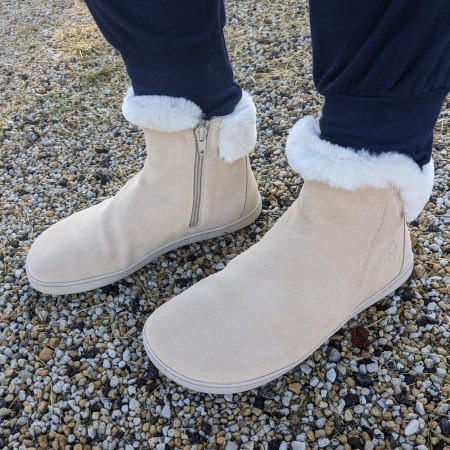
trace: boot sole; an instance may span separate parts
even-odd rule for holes
[[[256,208],[244,217],[225,226],[212,229],[177,240],[155,250],[127,268],[115,272],[100,276],[82,280],[67,282],[43,282],[35,278],[31,275],[27,265],[25,267],[30,285],[35,289],[46,294],[61,295],[73,294],[87,291],[103,287],[125,278],[164,254],[187,245],[221,236],[225,234],[235,232],[252,224],[261,214],[262,204],[261,199]]]
[[[342,323],[318,345],[307,354],[292,364],[279,370],[258,378],[237,383],[225,384],[219,384],[199,381],[186,377],[179,373],[171,369],[162,362],[151,349],[144,334],[143,339],[144,347],[150,359],[160,372],[183,387],[196,391],[211,394],[230,394],[239,393],[259,387],[268,383],[288,372],[306,359],[316,350],[320,347],[352,318],[395,291],[399,287],[410,277],[413,269],[413,261],[411,261],[403,271],[392,281],[384,288],[366,300],[357,308],[349,314],[347,319]]]

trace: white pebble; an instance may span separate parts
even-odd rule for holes
[[[169,404],[165,404],[165,405],[161,411],[161,417],[168,419],[172,418],[171,417],[171,411],[170,406]]]
[[[320,429],[323,428],[326,422],[326,419],[324,418],[320,418],[316,420],[316,427]]]
[[[140,408],[140,402],[135,399],[131,399],[129,403],[129,409],[133,411],[134,411],[139,408]]]
[[[131,357],[130,351],[127,347],[123,353],[122,358],[122,360],[127,362],[130,361]]]
[[[331,382],[332,384],[336,379],[336,373],[334,369],[332,368],[327,371],[326,376],[327,380]]]
[[[416,402],[416,404],[415,408],[417,413],[421,416],[425,415],[425,411],[423,403],[419,402]]]
[[[291,446],[292,450],[306,450],[306,444],[303,442],[296,441],[292,441]]]
[[[311,373],[312,369],[308,364],[304,363],[300,365],[300,370],[307,375],[309,375]]]
[[[111,379],[110,382],[110,387],[113,388],[117,387],[119,383],[119,379],[118,377],[114,375]]]
[[[397,308],[396,306],[392,306],[386,310],[386,314],[393,315],[395,315],[397,312]]]
[[[330,443],[330,440],[327,438],[320,438],[318,441],[318,447],[321,448],[327,447]]]
[[[234,443],[230,441],[228,441],[226,445],[225,450],[238,450],[238,446]]]
[[[419,421],[415,419],[416,420],[413,420],[406,426],[405,431],[405,435],[408,436],[418,433],[419,429]]]

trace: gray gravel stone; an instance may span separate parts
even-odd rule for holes
[[[323,448],[327,447],[330,443],[330,440],[327,438],[320,438],[318,441],[318,446],[319,448]]]
[[[327,357],[330,362],[332,362],[336,363],[340,361],[342,357],[340,352],[335,348],[334,347],[330,347],[327,353]]]
[[[332,368],[327,371],[326,376],[327,380],[331,382],[332,384],[336,379],[336,373],[334,369]]]
[[[161,417],[165,418],[166,419],[170,419],[171,417],[171,409],[169,404],[165,404],[165,405],[161,411]]]
[[[416,402],[416,406],[415,408],[417,412],[417,415],[418,413],[420,417],[421,416],[425,415],[425,410],[423,405],[424,404],[420,402]]]
[[[3,418],[8,416],[12,414],[14,412],[11,409],[3,407],[4,408],[0,408],[0,417]]]
[[[119,378],[117,376],[113,376],[110,381],[110,386],[113,388],[117,387],[119,384]]]
[[[418,420],[416,418],[409,423],[408,424],[405,429],[405,435],[408,436],[415,434],[417,434],[420,428],[420,425]]]
[[[306,443],[297,441],[292,441],[291,446],[292,450],[306,450],[307,446]]]

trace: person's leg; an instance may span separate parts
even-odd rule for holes
[[[186,98],[200,106],[206,118],[226,115],[232,112],[241,97],[241,89],[233,78],[233,72],[228,56],[223,34],[223,28],[225,24],[225,8],[222,0],[129,0],[125,2],[120,0],[86,0],[87,5],[104,36],[122,55],[136,95],[161,95]]]
[[[313,33],[314,71],[319,90],[327,96],[320,123],[311,117],[302,118],[291,130],[286,146],[289,163],[305,180],[300,196],[263,239],[229,263],[224,270],[198,283],[157,310],[144,325],[143,341],[150,359],[166,376],[187,387],[209,393],[232,393],[251,389],[273,380],[305,359],[349,319],[392,292],[409,278],[413,267],[412,249],[405,221],[415,219],[428,199],[433,185],[433,164],[430,160],[432,130],[449,86],[450,40],[450,2],[376,0],[369,2],[357,0],[312,0],[311,19]]]
[[[104,286],[127,276],[161,255],[184,245],[210,238],[245,227],[254,221],[261,211],[261,202],[256,183],[251,170],[247,153],[253,149],[256,141],[256,111],[250,95],[242,92],[234,81],[224,42],[223,31],[225,16],[222,0],[86,0],[94,16],[108,40],[119,49],[125,61],[132,83],[124,99],[122,110],[127,121],[143,128],[150,151],[142,171],[126,184],[114,197],[65,219],[46,230],[34,243],[27,257],[26,267],[30,283],[35,289],[52,294],[76,293]]]
[[[320,125],[322,138],[337,145],[359,149],[366,148],[375,153],[398,152],[409,156],[422,167],[431,160],[433,130],[444,100],[450,89],[450,2],[446,0],[436,0],[432,2],[424,0],[375,0],[367,2],[356,0],[318,0],[310,2],[310,17],[313,53],[314,80],[318,90],[325,98]]]

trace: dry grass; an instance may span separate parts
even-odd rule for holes
[[[101,55],[107,54],[109,50],[100,35],[96,27],[92,22],[88,24],[69,24],[59,29],[54,33],[53,37],[59,48],[61,49],[64,59],[71,62],[76,61],[95,60]]]

